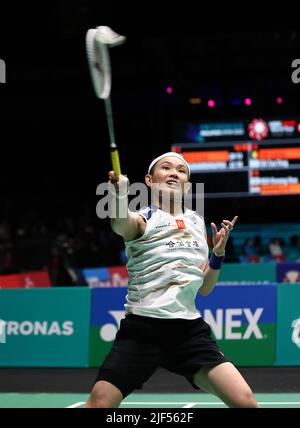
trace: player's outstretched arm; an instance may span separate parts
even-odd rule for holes
[[[127,177],[123,175],[116,175],[114,171],[110,171],[108,175],[109,175],[109,182],[113,185],[114,191],[114,196],[112,204],[112,211],[117,213],[117,217],[111,218],[111,226],[113,231],[119,235],[122,236],[125,241],[129,241],[135,239],[143,233],[143,228],[145,223],[143,218],[139,215],[130,211],[128,208],[128,190],[129,182]],[[127,215],[118,216],[119,212],[125,213]]]

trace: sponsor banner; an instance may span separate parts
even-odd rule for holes
[[[278,263],[277,266],[277,270],[276,274],[277,278],[277,282],[282,283],[295,283],[299,282],[300,284],[300,263],[290,262],[284,262],[282,263]]]
[[[127,292],[127,288],[109,288],[105,289],[98,288],[92,290],[91,318],[90,339],[89,366],[92,367],[99,367],[110,350],[120,325],[120,321],[125,315],[124,305]]]
[[[300,284],[279,284],[277,288],[278,297],[277,298],[277,336],[276,365],[300,365]]]
[[[46,287],[50,287],[51,285],[49,275],[47,271],[34,271],[32,272],[28,272],[20,274],[0,275],[0,288],[25,288]]]
[[[22,288],[21,281],[19,274],[11,274],[9,275],[1,275],[0,278],[0,288]]]
[[[276,263],[261,263],[257,264],[241,263],[224,263],[220,274],[219,283],[255,283],[253,284],[276,283]]]
[[[241,121],[211,122],[202,123],[197,121],[187,122],[181,121],[177,122],[174,128],[174,132],[177,141],[183,145],[188,142],[204,143],[204,146],[208,146],[207,142],[226,141],[248,141],[250,137],[256,141],[266,138],[274,140],[281,138],[294,138],[299,136],[299,118],[285,118],[279,118],[258,118],[246,119]],[[241,104],[240,98],[232,98],[231,103],[237,106]]]
[[[84,277],[89,285],[90,288],[98,288],[121,287],[127,287],[128,283],[128,275],[127,270],[125,266],[113,266],[115,267],[104,268],[84,269],[82,270]]]
[[[273,365],[275,360],[276,310],[276,284],[270,284],[266,285],[244,285],[240,286],[236,285],[232,286],[226,285],[217,286],[210,295],[203,297],[199,295],[196,300],[196,306],[199,310],[201,315],[210,326],[212,334],[221,350],[234,364],[241,366],[264,366]]]
[[[83,269],[82,272],[84,277],[88,284],[90,288],[105,287],[109,286],[109,273],[108,268],[92,268],[88,269]]]
[[[267,285],[217,286],[210,296],[204,297],[199,296],[196,300],[196,305],[202,316],[211,327],[212,335],[216,340],[222,351],[233,363],[242,366],[264,366],[273,365],[275,360],[276,283]],[[121,320],[125,315],[124,306],[127,289],[92,289],[92,302],[90,340],[90,349],[89,366],[94,367],[100,366],[111,348]]]
[[[112,287],[127,287],[128,285],[128,272],[125,266],[117,266],[113,267],[109,267],[110,281]]]
[[[2,343],[6,343],[6,323],[5,321],[0,319],[0,344]]]
[[[0,366],[13,367],[86,367],[88,363],[88,350],[91,290],[86,287],[61,287],[52,288],[21,290],[0,290],[0,316],[2,329],[1,333],[2,343],[0,341]]]

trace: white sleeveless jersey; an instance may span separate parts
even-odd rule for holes
[[[174,217],[158,208],[151,206],[136,212],[146,218],[146,228],[144,234],[137,239],[130,241],[125,241],[126,251],[128,259],[127,265],[128,275],[128,292],[125,306],[126,314],[134,314],[144,316],[160,318],[172,318],[195,319],[201,317],[195,306],[195,300],[198,292],[203,283],[204,269],[208,261],[208,249],[204,219],[196,213],[188,209],[182,214]]]

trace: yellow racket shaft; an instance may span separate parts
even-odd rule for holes
[[[111,158],[113,170],[117,176],[121,175],[121,172],[120,163],[118,150],[116,148],[112,148],[114,149],[111,149]]]

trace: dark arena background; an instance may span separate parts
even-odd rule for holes
[[[204,183],[204,214],[210,251],[212,247],[211,221],[220,227],[222,220],[240,216],[226,247],[226,257],[216,289],[206,298],[199,295],[195,305],[211,327],[213,336],[222,350],[238,368],[252,388],[261,407],[272,408],[300,407],[300,43],[299,14],[296,8],[260,11],[219,8],[185,3],[185,9],[166,4],[142,8],[123,4],[105,7],[99,2],[41,2],[35,7],[22,2],[15,11],[13,5],[3,7],[0,19],[0,135],[1,142],[0,191],[0,408],[57,408],[82,407],[89,395],[98,369],[111,347],[122,318],[127,290],[126,257],[123,240],[111,230],[109,220],[97,217],[96,208],[101,196],[96,194],[97,185],[107,182],[111,167],[108,130],[103,101],[96,98],[92,86],[86,57],[85,36],[88,29],[106,25],[127,38],[125,44],[110,50],[112,81],[111,97],[115,133],[122,169],[132,183],[142,182],[152,159],[171,150],[182,154],[191,166],[193,189],[190,197],[194,208],[200,196],[195,183]],[[227,407],[215,396],[194,390],[183,377],[158,369],[141,390],[136,390],[121,403],[121,408],[216,408]]]

